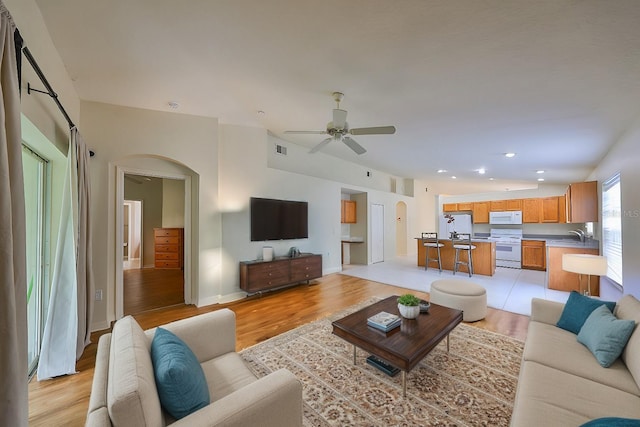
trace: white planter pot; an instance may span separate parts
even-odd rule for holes
[[[398,304],[398,308],[400,313],[402,317],[409,319],[414,319],[418,317],[420,313],[420,306],[407,306],[400,304]]]

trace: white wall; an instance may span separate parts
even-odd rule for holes
[[[162,227],[169,228],[179,228],[184,227],[185,189],[185,183],[183,180],[171,179],[163,179],[162,212]]]
[[[619,171],[621,175],[622,228],[623,248],[623,270],[624,292],[640,298],[640,246],[640,186],[640,117],[613,147],[590,176],[588,180],[597,180],[599,184],[599,194],[601,194],[602,183]],[[622,292],[604,277],[601,283],[601,295],[604,299],[617,300]]]
[[[223,245],[223,299],[235,296],[238,291],[238,261],[260,258],[263,245],[273,246],[276,256],[285,255],[291,246],[297,246],[301,251],[317,253],[323,256],[323,274],[341,271],[341,247],[340,238],[343,231],[340,216],[342,189],[346,187],[360,193],[367,193],[367,202],[385,204],[385,259],[395,257],[395,205],[400,199],[408,205],[409,221],[415,220],[413,198],[356,185],[357,182],[378,184],[388,181],[389,174],[382,180],[367,181],[366,170],[348,162],[318,153],[310,155],[307,149],[292,144],[288,145],[287,156],[273,155],[273,144],[279,141],[262,129],[221,124],[220,177],[220,208],[222,213]],[[269,242],[251,242],[249,226],[249,200],[251,196],[307,201],[309,205],[309,239]],[[297,172],[305,169],[299,165],[305,165],[319,176],[310,176]],[[336,176],[347,179],[348,183],[335,181]],[[372,171],[372,176],[383,176],[378,171]],[[277,161],[271,161],[270,156],[277,156]]]
[[[115,318],[115,258],[116,166],[125,166],[160,172],[178,172],[192,175],[192,193],[198,202],[192,206],[192,240],[189,252],[193,254],[190,267],[194,273],[192,292],[196,301],[215,299],[220,289],[220,249],[221,235],[217,193],[218,185],[218,125],[216,119],[165,112],[152,111],[83,101],[80,127],[86,142],[96,148],[96,156],[91,159],[92,201],[94,275],[96,279],[96,289],[104,289],[105,300],[95,302],[94,324],[100,325]]]

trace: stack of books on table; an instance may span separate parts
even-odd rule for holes
[[[375,315],[368,318],[367,323],[370,326],[385,332],[387,332],[397,327],[401,324],[401,320],[400,316],[383,311]]]

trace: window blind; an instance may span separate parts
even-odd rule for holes
[[[622,229],[621,212],[622,214],[620,183],[620,172],[613,176],[603,183],[602,219],[603,253],[607,258],[608,266],[607,278],[608,277],[623,287],[622,252]]]

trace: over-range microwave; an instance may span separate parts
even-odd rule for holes
[[[522,224],[522,211],[502,211],[498,212],[489,212],[489,223],[492,224],[506,225],[517,224]]]

